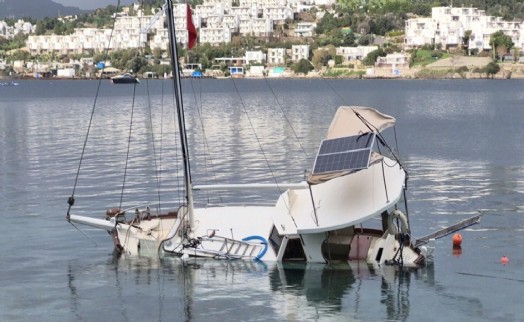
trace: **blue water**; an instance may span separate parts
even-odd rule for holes
[[[410,222],[416,238],[477,214],[482,214],[481,223],[461,232],[464,240],[461,253],[453,253],[450,236],[436,241],[435,264],[416,271],[400,271],[390,268],[376,268],[357,262],[328,265],[278,265],[274,263],[193,261],[182,263],[174,259],[113,258],[111,240],[105,232],[80,227],[81,232],[66,222],[67,200],[75,186],[76,202],[72,213],[101,217],[110,206],[160,202],[162,209],[172,209],[180,201],[180,169],[171,161],[179,159],[170,85],[161,81],[141,82],[133,102],[133,86],[119,86],[93,81],[43,81],[22,81],[20,86],[0,88],[0,204],[2,221],[0,239],[0,321],[394,321],[521,321],[524,311],[520,297],[524,287],[522,247],[524,243],[524,81],[452,80],[441,81],[403,80],[184,80],[184,87],[193,176],[195,183],[274,182],[267,169],[280,181],[299,181],[310,167],[317,148],[338,105],[369,105],[396,117],[400,155],[409,174],[408,191]],[[259,195],[196,195],[196,203],[251,203],[277,197],[278,191]],[[77,185],[75,179],[93,104],[96,108]],[[122,195],[121,190],[124,174],[128,190]],[[499,261],[504,254],[511,260],[506,266]],[[133,135],[129,151],[127,143],[130,131]],[[123,172],[127,156],[128,172]]]

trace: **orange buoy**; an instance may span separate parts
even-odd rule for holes
[[[500,260],[501,264],[505,265],[509,263],[509,261],[508,257],[504,255]]]
[[[457,234],[454,234],[452,239],[454,247],[455,246],[460,246],[462,242],[462,237],[460,233],[455,233]]]

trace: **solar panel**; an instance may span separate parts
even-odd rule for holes
[[[369,164],[371,149],[375,139],[375,132],[368,132],[361,135],[332,139],[322,141],[319,151],[317,155],[313,169],[313,174],[321,174],[335,172],[344,170],[349,171],[354,171],[367,168]]]
[[[374,132],[368,132],[361,135],[345,137],[333,139],[325,140],[322,141],[318,155],[343,152],[360,149],[370,148],[374,142],[375,134]]]

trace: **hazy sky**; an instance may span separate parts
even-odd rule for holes
[[[62,0],[53,0],[54,2],[62,4],[65,6],[73,6],[78,7],[81,9],[90,9],[103,8],[109,5],[117,5],[119,0]],[[126,0],[121,0],[119,4],[124,5],[130,4],[134,2],[138,2],[140,1]]]

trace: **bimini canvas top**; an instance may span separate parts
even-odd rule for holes
[[[373,108],[368,107],[350,106],[340,106],[337,111],[328,130],[326,139],[330,139],[355,135],[359,135],[370,131],[371,127],[376,134],[388,128],[395,125],[396,121],[394,117],[384,114]],[[358,117],[357,114],[361,115],[362,119]],[[369,122],[367,127],[365,121]]]
[[[349,137],[371,132],[379,133],[388,128],[395,125],[396,119],[393,117],[382,113],[373,108],[354,106],[341,106],[338,109],[327,132],[326,140]],[[352,171],[345,170],[334,172],[316,174],[312,173],[307,181],[311,184],[316,184],[351,173]],[[372,151],[369,163],[370,164],[381,160],[382,156]]]

